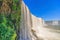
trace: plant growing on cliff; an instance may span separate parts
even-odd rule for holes
[[[17,35],[16,34],[16,30],[14,30],[14,25],[12,24],[13,25],[9,24],[10,20],[7,19],[6,16],[0,14],[0,20],[1,18],[0,23],[0,40],[15,40],[15,39]]]
[[[20,25],[20,17],[21,13],[20,4],[19,0],[0,0],[0,40],[17,40],[18,36],[18,33]]]

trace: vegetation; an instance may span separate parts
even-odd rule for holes
[[[18,35],[20,26],[20,20],[21,16],[20,18],[21,13],[20,4],[19,0],[0,0],[0,40],[17,40],[18,39]]]

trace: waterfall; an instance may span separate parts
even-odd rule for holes
[[[30,13],[27,7],[22,0],[21,9],[21,22],[20,26],[21,24],[20,29],[20,40],[31,40],[30,29],[31,26],[30,21]]]

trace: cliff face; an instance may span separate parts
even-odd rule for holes
[[[19,36],[19,33],[20,29],[19,31],[20,25],[20,19],[21,11],[21,7],[20,2],[22,1],[18,0],[0,0],[0,40],[18,40]]]
[[[41,18],[38,18],[32,14],[30,12],[28,8],[22,0],[21,9],[21,22],[20,26],[21,24],[20,29],[20,40],[60,40],[60,32],[59,34],[60,30],[51,29],[47,27],[44,26],[49,25],[44,23],[46,22]],[[52,23],[48,23],[50,24]]]
[[[20,33],[20,40],[36,40],[33,38],[37,38],[34,36],[34,34],[32,29],[35,27],[36,27],[38,26],[36,25],[43,26],[43,20],[40,18],[36,18],[35,16],[31,14],[28,8],[22,0],[21,9],[21,13],[22,11],[21,16],[21,20]]]
[[[60,21],[58,20],[52,20],[50,21],[45,21],[46,24],[51,25],[60,25]]]
[[[42,18],[38,18],[35,16],[31,14],[32,24],[33,28],[34,27],[38,26],[36,25],[40,26],[44,26],[44,20]]]
[[[42,18],[38,18],[35,16],[31,14],[32,26],[31,28],[32,40],[41,40],[43,39],[38,36],[39,34],[39,32],[41,28],[39,28],[44,26],[44,20]],[[37,35],[37,33],[38,33],[38,34]]]
[[[21,16],[21,20],[20,33],[20,40],[31,40],[31,34],[30,36],[31,27],[30,29],[31,25],[31,20],[30,13],[27,6],[25,5],[23,1],[22,0],[21,9],[21,13],[22,11]]]

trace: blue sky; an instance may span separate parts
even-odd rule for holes
[[[60,0],[23,0],[28,7],[31,13],[38,17],[40,17],[44,19],[45,20],[60,20]]]

